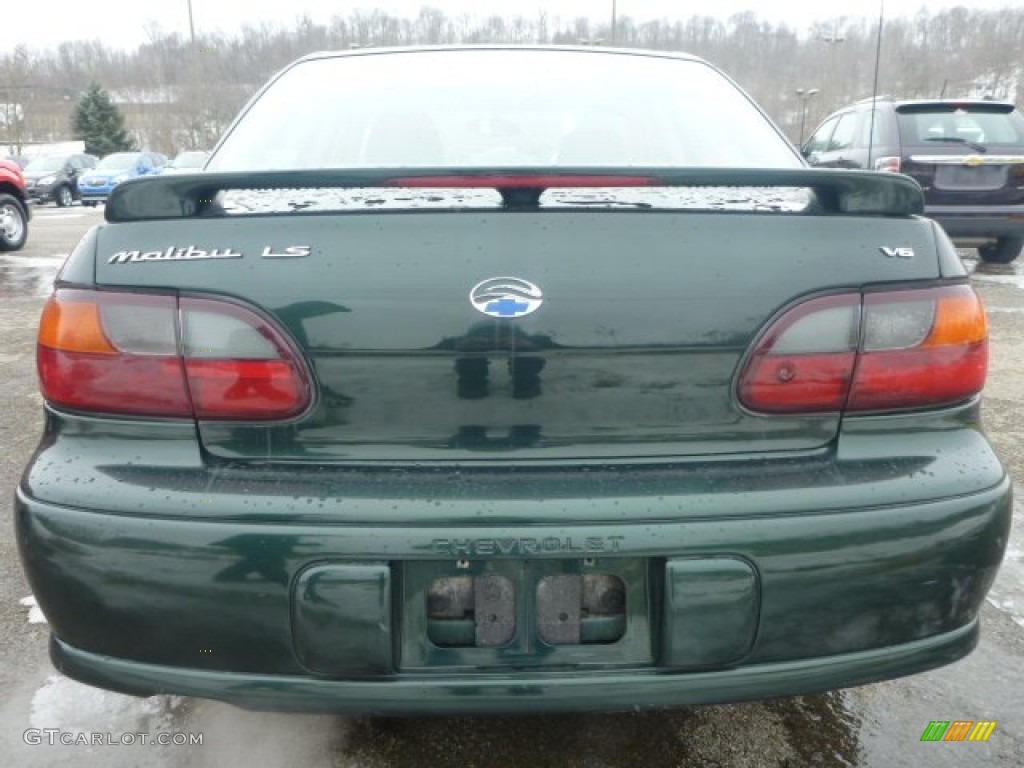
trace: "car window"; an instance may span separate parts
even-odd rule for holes
[[[883,120],[882,113],[877,110],[870,110],[864,113],[858,134],[856,146],[865,148],[869,146],[878,147],[882,142],[882,124]],[[872,113],[875,119],[872,122]]]
[[[822,124],[814,133],[804,146],[804,151],[809,153],[826,151],[828,146],[833,132],[838,121],[838,117],[831,117]]]
[[[840,116],[839,120],[828,146],[828,151],[836,151],[848,149],[853,146],[857,123],[857,114],[854,112],[849,112]]]
[[[659,166],[799,167],[799,160],[788,143],[740,90],[704,62],[660,57],[598,54],[576,51],[427,51],[331,57],[300,62],[275,81],[240,118],[208,165],[209,171],[334,167]]]
[[[931,110],[917,109],[897,113],[902,140],[908,144],[953,143],[959,141],[983,144],[1024,145],[1024,120],[1018,112],[988,108],[983,105],[954,107],[940,105]]]

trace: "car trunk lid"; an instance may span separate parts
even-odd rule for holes
[[[757,197],[730,189],[725,196],[744,211],[652,208],[635,205],[637,191],[612,194],[575,190],[555,205],[444,207],[440,210],[408,210],[418,197],[446,199],[449,193],[404,191],[400,208],[380,210],[380,193],[369,194],[347,210],[313,213],[147,217],[113,199],[108,217],[120,222],[99,231],[96,280],[105,287],[171,289],[187,294],[219,294],[253,305],[276,320],[298,344],[310,365],[317,392],[312,410],[287,423],[199,422],[200,438],[209,454],[234,461],[389,462],[640,459],[815,450],[829,443],[837,433],[840,413],[759,415],[737,405],[733,378],[751,342],[772,317],[796,300],[820,293],[855,290],[868,283],[938,278],[932,229],[927,221],[871,213],[871,206],[902,210],[867,194],[833,194],[833,209],[863,207],[872,218],[869,239],[862,217],[758,210]],[[536,288],[540,296],[508,295],[490,308],[473,290],[493,280]],[[869,174],[886,194],[909,187],[896,177]],[[132,185],[152,196],[191,177],[157,186]],[[917,258],[893,258],[882,249],[908,248]],[[787,182],[811,180],[785,173]],[[910,210],[920,194],[906,198]]]

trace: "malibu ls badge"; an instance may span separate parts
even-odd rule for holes
[[[107,262],[111,264],[120,264],[132,262],[188,261],[222,259],[236,259],[245,257],[243,253],[235,251],[230,247],[209,249],[198,248],[192,244],[187,246],[171,246],[163,250],[146,251],[134,250],[123,250],[112,255]],[[265,246],[261,254],[261,258],[272,259],[307,257],[311,252],[313,247],[304,245],[295,245],[276,250],[271,246]]]
[[[528,315],[536,311],[543,304],[543,293],[538,286],[528,281],[514,277],[496,277],[482,281],[472,288],[469,295],[470,302],[476,310],[487,316],[502,319],[513,319]]]

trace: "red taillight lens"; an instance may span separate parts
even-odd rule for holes
[[[751,355],[739,380],[738,391],[740,402],[753,410],[774,413],[833,411],[843,408],[854,368],[860,305],[859,296],[850,294],[813,299],[795,307],[773,323]]]
[[[283,419],[297,415],[307,408],[310,398],[308,382],[296,355],[282,335],[256,314],[241,306],[207,299],[181,298],[180,303],[185,368],[197,419]]]
[[[635,175],[595,175],[559,173],[555,174],[500,174],[462,175],[458,174],[397,177],[390,182],[391,186],[410,188],[574,188],[609,187],[633,187],[654,186],[657,181],[655,177]]]
[[[310,403],[310,385],[296,352],[272,325],[250,309],[226,302],[169,296],[64,289],[57,291],[44,308],[38,339],[37,357],[42,393],[50,403],[77,410],[113,414],[206,419],[249,420],[279,420],[300,414]]]
[[[78,410],[170,417],[191,417],[192,412],[175,340],[176,302],[175,297],[154,295],[102,294],[93,291],[61,290],[51,297],[44,308],[38,336],[37,363],[43,396],[53,404]],[[163,332],[153,333],[157,327]]]
[[[899,173],[901,170],[901,158],[898,156],[885,156],[876,159],[874,165],[875,170],[882,172]]]
[[[838,411],[876,411],[938,406],[962,401],[982,391],[987,370],[987,324],[981,301],[968,285],[958,285],[927,289],[842,295],[815,299],[796,306],[778,318],[760,338],[737,379],[737,399],[750,410],[766,413],[804,413]]]
[[[968,285],[958,285],[938,289],[871,294],[864,297],[865,330],[861,353],[847,409],[859,411],[932,406],[960,401],[981,391],[987,374],[988,343],[987,320],[980,299]]]

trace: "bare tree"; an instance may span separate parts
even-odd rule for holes
[[[93,40],[63,42],[56,50],[34,55],[21,48],[0,58],[0,138],[16,144],[65,138],[70,112],[91,81],[103,82],[124,112],[130,132],[146,147],[169,152],[184,148],[209,146],[259,85],[291,60],[313,51],[373,45],[528,42],[610,44],[610,19],[558,18],[542,10],[536,17],[452,16],[427,5],[414,17],[398,18],[377,9],[335,16],[326,25],[300,15],[289,25],[246,25],[233,37],[198,34],[193,42],[154,26],[147,28],[145,41],[132,51],[112,50]],[[731,75],[795,137],[801,116],[811,123],[841,105],[871,94],[878,19],[844,16],[801,30],[765,21],[751,10],[723,20],[705,15],[667,18],[638,24],[626,14],[617,16],[616,45],[686,52],[711,60]],[[957,7],[935,13],[924,9],[912,18],[892,18],[885,22],[880,72],[882,92],[904,97],[971,96],[1016,99],[1024,65],[1024,9],[973,10]],[[796,89],[816,89],[815,98],[804,103]]]

